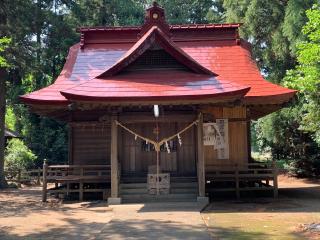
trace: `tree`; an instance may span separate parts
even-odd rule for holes
[[[295,69],[288,71],[285,80],[286,85],[295,89],[299,90],[300,94],[305,100],[303,104],[303,108],[304,110],[302,120],[300,124],[301,129],[312,133],[315,140],[320,144],[320,108],[319,110],[320,102],[320,30],[320,6],[315,6],[307,12],[308,21],[304,27],[302,32],[306,35],[307,40],[299,43],[297,46],[298,64]]]
[[[284,84],[283,79],[286,75],[286,71],[294,68],[297,62],[297,43],[304,40],[305,36],[300,32],[307,19],[306,10],[310,8],[317,0],[289,0],[285,1],[273,0],[268,1],[260,0],[243,0],[239,1],[225,0],[224,4],[226,20],[229,22],[244,22],[244,25],[241,30],[241,36],[253,44],[253,55],[258,61],[260,69],[269,81]],[[259,120],[256,127],[258,141],[260,144],[260,150],[271,149],[272,154],[275,159],[281,159],[285,158],[290,160],[299,159],[312,158],[318,147],[309,133],[304,131],[300,128],[302,118],[305,99],[304,95],[299,95],[297,99],[286,109],[279,111]]]
[[[7,186],[6,179],[5,181],[4,166],[4,162],[5,140],[5,123],[6,103],[6,97],[5,99],[6,91],[6,68],[8,67],[8,63],[3,55],[3,53],[7,47],[10,41],[8,38],[4,38],[0,39],[0,92],[0,188],[3,188]]]

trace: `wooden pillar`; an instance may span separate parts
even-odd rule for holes
[[[239,173],[239,168],[237,163],[235,166],[235,182],[236,198],[239,199],[240,199],[240,188]]]
[[[69,165],[72,165],[73,163],[73,128],[71,124],[69,124],[68,127],[68,161]]]
[[[247,121],[247,150],[248,160],[249,164],[251,162],[253,162],[251,154],[251,121],[249,121],[251,120]]]
[[[111,196],[112,197],[108,198],[108,203],[111,204],[119,204],[121,203],[121,199],[119,197],[119,176],[118,155],[118,128],[116,123],[117,117],[116,115],[112,115],[111,118],[111,162]]]
[[[45,158],[43,165],[43,182],[42,197],[42,202],[46,202],[47,200],[47,175],[48,167],[46,159]]]
[[[203,136],[203,116],[201,113],[199,116],[199,121],[197,125],[197,157],[198,159],[197,164],[198,182],[199,196],[200,198],[204,198],[205,196],[205,168],[204,155]]]
[[[21,173],[22,175],[21,169],[18,169],[17,183],[19,188],[21,188]]]
[[[80,168],[80,175],[79,190],[79,201],[83,201],[84,189],[83,178],[84,172],[84,168]]]
[[[40,187],[41,183],[41,178],[40,180],[41,176],[41,169],[39,166],[37,174],[37,185],[39,185]]]
[[[274,160],[272,164],[273,172],[273,180],[274,194],[274,198],[278,198],[278,169]]]

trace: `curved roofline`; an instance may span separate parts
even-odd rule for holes
[[[66,92],[61,92],[61,94],[69,100],[72,101],[114,101],[118,102],[129,101],[153,101],[176,100],[196,100],[213,99],[217,98],[235,96],[235,100],[239,99],[244,97],[246,93],[250,90],[250,87],[246,87],[241,89],[228,92],[215,93],[211,94],[196,95],[192,95],[168,96],[158,96],[136,97],[129,96],[119,97],[112,97],[90,96],[86,96],[79,94],[74,94]]]

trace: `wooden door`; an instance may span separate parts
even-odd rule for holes
[[[177,139],[174,139],[170,141],[169,140],[168,145],[170,150],[170,154],[168,151],[165,146],[162,146],[160,154],[160,165],[163,172],[167,172],[176,173],[178,169],[177,166],[177,159],[178,143]],[[177,132],[177,124],[173,122],[174,123],[163,123],[159,124],[160,131],[159,135],[160,137],[159,139],[167,138],[173,135]]]
[[[169,172],[175,175],[184,176],[196,176],[196,166],[195,127],[193,127],[181,135],[182,143],[181,147],[179,144],[178,138],[173,139],[169,144],[170,146],[170,153],[168,153],[166,148],[162,146],[160,154],[160,165],[163,172]],[[119,148],[119,160],[120,158],[122,172],[125,174],[129,173],[133,174],[142,173],[147,173],[149,165],[156,165],[156,152],[148,146],[146,146],[145,142],[140,139],[135,139],[135,136],[122,129],[121,129],[119,134],[121,134],[121,142]],[[162,122],[159,125],[159,139],[170,137],[188,125],[188,123]],[[127,124],[126,126],[145,137],[156,140],[155,127],[156,127],[155,123],[136,123],[132,124]]]
[[[177,156],[178,174],[181,176],[196,176],[196,168],[196,137],[195,130],[196,132],[196,127],[192,127],[192,128],[188,130],[181,135],[182,142],[182,146],[178,146]],[[177,125],[179,130],[183,129],[186,125],[186,123],[178,123]]]

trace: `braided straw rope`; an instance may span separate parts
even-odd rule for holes
[[[199,121],[199,119],[198,119],[191,123],[183,129],[171,136],[163,139],[159,141],[156,141],[143,136],[128,128],[118,121],[116,119],[116,124],[132,134],[141,139],[145,141],[154,145],[155,149],[156,152],[160,152],[160,146],[165,143],[179,136],[183,133],[189,129],[194,125],[197,125]]]

